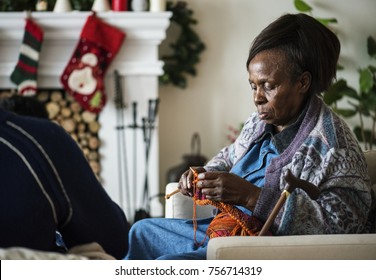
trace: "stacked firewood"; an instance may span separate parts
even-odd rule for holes
[[[44,103],[48,112],[50,119],[63,127],[80,146],[90,165],[97,177],[100,178],[100,173],[101,169],[100,164],[100,156],[99,151],[100,145],[100,141],[98,137],[98,133],[101,125],[98,122],[98,115],[87,111],[83,110],[79,103],[70,95],[63,90],[47,90],[45,91],[39,91],[37,95],[37,99]]]

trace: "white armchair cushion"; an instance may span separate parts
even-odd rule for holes
[[[208,244],[207,259],[227,259],[239,260],[243,259],[252,260],[276,260],[280,259],[285,260],[307,260],[346,259],[350,260],[363,259],[367,259],[376,260],[376,234],[330,234],[328,235],[312,235],[290,236],[256,236],[238,237],[240,236],[215,238],[211,239]]]
[[[165,200],[165,217],[168,218],[193,219],[193,200],[189,197],[185,196],[180,193],[178,193]],[[213,210],[216,208],[210,205],[205,206],[201,206],[197,205],[196,212],[196,218],[205,218],[213,216]],[[169,183],[166,187],[166,194],[171,193],[177,189],[178,183]]]

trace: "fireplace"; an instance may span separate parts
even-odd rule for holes
[[[90,155],[99,158],[100,169],[98,173],[107,192],[123,209],[131,222],[136,209],[143,208],[145,181],[148,189],[148,198],[158,197],[160,190],[159,186],[158,119],[155,120],[150,136],[150,147],[147,161],[142,122],[148,115],[150,103],[158,99],[158,77],[162,72],[163,63],[158,59],[158,46],[165,37],[165,32],[168,26],[171,13],[167,12],[156,13],[144,12],[105,12],[96,14],[103,20],[121,29],[127,36],[122,47],[106,73],[105,80],[105,90],[107,97],[107,104],[99,115],[92,121],[98,123],[98,129],[97,136],[100,143],[98,150],[99,155]],[[61,91],[62,87],[59,79],[77,43],[83,25],[90,12],[76,12],[62,13],[36,12],[31,14],[32,19],[44,30],[44,39],[40,55],[38,71],[38,92],[49,92],[48,99],[52,98],[53,91],[61,92],[63,100],[61,104],[69,102],[69,98]],[[0,36],[0,90],[14,89],[15,85],[10,81],[9,77],[16,64],[23,35],[25,13],[0,13],[0,25],[2,29]],[[122,111],[124,115],[124,138],[125,148],[120,151],[121,155],[126,155],[124,162],[119,170],[119,149],[117,140],[119,133],[115,100],[115,69],[120,76],[120,83],[125,106]],[[159,216],[163,215],[163,208],[158,199],[150,199],[150,215]],[[136,128],[132,128],[133,122],[132,104],[137,104],[138,112],[136,120]],[[98,145],[95,140],[91,140],[93,145]],[[127,180],[129,188],[124,188]]]

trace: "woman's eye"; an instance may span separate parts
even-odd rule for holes
[[[268,91],[269,91],[273,89],[273,86],[271,84],[267,83],[265,83],[264,86],[265,90]]]
[[[252,91],[256,91],[257,89],[257,87],[253,84],[251,84],[251,87]]]

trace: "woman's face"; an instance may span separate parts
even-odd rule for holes
[[[254,100],[260,119],[266,123],[274,125],[279,132],[294,122],[299,116],[305,105],[305,101],[308,94],[308,90],[311,82],[311,75],[306,71],[298,77],[296,81],[292,81],[291,74],[291,67],[286,56],[282,51],[274,50],[267,50],[259,53],[251,60],[248,66],[249,80],[253,93]]]

